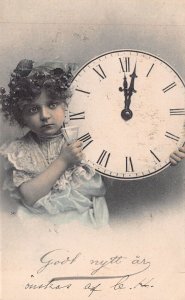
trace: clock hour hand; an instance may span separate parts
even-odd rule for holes
[[[122,118],[127,121],[128,120],[133,116],[132,112],[129,107],[130,106],[130,102],[131,102],[129,98],[128,89],[128,84],[127,79],[125,74],[124,72],[123,87],[124,88],[120,87],[119,86],[119,91],[124,92],[124,100],[125,98],[124,104],[124,108],[121,113]]]
[[[134,87],[134,82],[136,77],[137,79],[136,70],[136,63],[133,71],[133,72],[130,76],[131,78],[130,85],[128,89],[128,102],[130,106],[131,98],[133,93],[136,93],[136,91]]]
[[[131,110],[130,111],[131,98],[133,93],[136,93],[136,91],[134,87],[134,82],[136,77],[137,79],[136,70],[136,64],[135,66],[132,74],[130,75],[131,79],[130,84],[128,89],[128,85],[127,80],[125,75],[124,73],[123,88],[120,87],[119,89],[120,91],[124,91],[125,102],[125,106],[121,113],[121,115],[124,120],[128,120],[132,118],[133,114]]]
[[[128,86],[127,79],[124,73],[123,88],[121,87],[120,86],[119,91],[124,92],[124,93],[125,102],[124,100],[125,105],[125,109],[128,105],[127,102],[128,102],[127,98],[128,100]]]

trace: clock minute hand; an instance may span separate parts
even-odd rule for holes
[[[127,102],[128,108],[130,107],[132,94],[135,93],[136,93],[136,91],[134,87],[135,78],[137,78],[136,71],[136,63],[133,71],[133,72],[130,76],[131,78],[130,85],[128,89],[128,95]]]
[[[126,110],[128,95],[128,85],[126,75],[124,74],[123,86],[123,90],[122,88],[119,90],[124,91],[124,96],[125,100],[124,104],[125,102],[125,108]]]

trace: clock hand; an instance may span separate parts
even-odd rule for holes
[[[121,87],[120,86],[119,91],[122,91],[120,92],[124,91],[124,95],[125,101],[124,100],[125,106],[125,110],[127,108],[128,104],[127,105],[128,101],[128,86],[127,79],[125,75],[125,73],[124,73],[123,88]]]
[[[136,93],[136,90],[134,88],[134,82],[136,77],[137,79],[136,70],[136,63],[132,74],[130,75],[131,79],[129,89],[128,86],[127,80],[125,75],[124,73],[123,88],[121,86],[119,89],[120,91],[124,91],[125,103],[125,108],[122,110],[121,115],[123,119],[127,121],[128,120],[132,118],[133,114],[131,110],[130,111],[131,98],[133,93]]]
[[[132,94],[137,92],[136,91],[134,88],[134,82],[136,77],[137,79],[136,70],[136,63],[133,71],[133,72],[130,76],[131,78],[130,85],[128,89],[128,105],[130,106]]]
[[[121,117],[126,121],[130,119],[132,116],[133,115],[131,110],[129,109],[130,103],[130,99],[127,97],[129,96],[128,85],[127,79],[125,74],[124,72],[123,87],[124,88],[120,87],[119,86],[119,91],[124,92],[124,97],[125,99],[124,104],[124,108],[121,113]]]

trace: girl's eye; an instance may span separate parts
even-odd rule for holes
[[[28,112],[32,114],[39,112],[38,111],[38,107],[36,106],[29,108]]]
[[[25,113],[27,115],[31,115],[37,113],[39,109],[37,106],[30,106],[32,107],[27,106],[25,108],[24,106],[23,113]]]
[[[51,109],[55,109],[57,107],[57,103],[53,103],[55,102],[51,103],[50,102],[49,107]]]

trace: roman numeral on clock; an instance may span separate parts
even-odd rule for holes
[[[125,57],[124,62],[124,64],[121,58],[119,58],[120,64],[121,64],[121,68],[123,72],[130,72],[130,58],[129,57]]]
[[[174,82],[172,83],[163,89],[162,89],[164,93],[165,93],[170,90],[176,86],[176,83]]]
[[[151,150],[150,151],[150,152],[157,161],[160,162],[160,160],[155,153]]]
[[[125,172],[134,172],[133,164],[132,161],[131,157],[126,157],[125,160],[126,166],[125,170],[127,171]]]
[[[82,93],[89,94],[90,94],[90,92],[80,89],[76,88],[75,90]]]
[[[179,141],[180,137],[177,136],[169,132],[166,132],[165,136],[168,138],[173,139],[171,140]]]
[[[100,64],[98,66],[98,70],[95,68],[92,69],[97,73],[95,74],[97,74],[103,79],[107,78],[106,77],[106,76]]]
[[[147,77],[148,77],[150,73],[154,66],[154,65],[153,63],[149,70],[146,76]]]
[[[175,109],[170,109],[170,115],[185,115],[185,108],[177,108]]]
[[[81,141],[84,143],[83,148],[84,149],[92,143],[93,141],[90,134],[88,133],[85,134],[77,139]]]
[[[69,112],[69,119],[72,120],[78,120],[85,119],[85,112],[83,111],[84,112],[75,113]]]
[[[110,153],[109,153],[105,150],[103,150],[100,156],[97,161],[97,164],[102,165],[106,168],[107,165],[110,157]]]

